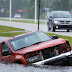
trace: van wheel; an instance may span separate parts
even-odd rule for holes
[[[71,31],[69,30],[68,28],[67,32]]]
[[[53,25],[51,27],[51,31],[54,32],[55,32],[55,29]]]
[[[55,32],[55,28],[53,28],[53,32]]]
[[[52,30],[51,29],[51,25],[50,22],[47,23],[48,31]]]

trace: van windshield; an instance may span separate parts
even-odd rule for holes
[[[71,16],[69,12],[55,12],[53,15],[54,18],[71,18]]]

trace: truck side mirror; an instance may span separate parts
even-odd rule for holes
[[[53,35],[52,38],[54,39],[58,39],[58,36],[57,35]]]

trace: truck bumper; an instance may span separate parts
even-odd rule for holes
[[[41,61],[34,63],[32,64],[35,65],[61,65],[65,63],[66,64],[67,62],[67,64],[71,64],[72,58],[72,51],[69,52],[65,53],[64,53],[54,57]],[[70,63],[68,63],[68,62],[69,62]]]
[[[72,30],[72,24],[55,24],[55,28],[58,29],[68,29]]]

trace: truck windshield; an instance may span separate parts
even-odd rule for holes
[[[50,37],[42,32],[36,32],[28,34],[27,34],[13,39],[9,41],[14,51],[16,51],[30,46],[35,44],[47,41],[52,40]]]

